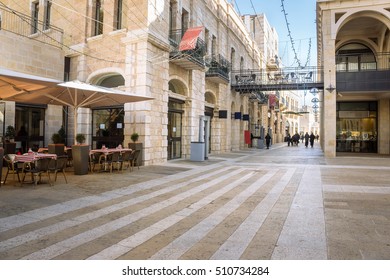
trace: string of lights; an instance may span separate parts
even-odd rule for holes
[[[304,66],[302,66],[301,62],[298,56],[297,51],[295,47],[295,43],[293,37],[292,38],[292,33],[290,29],[290,23],[289,23],[287,15],[288,15],[285,9],[284,2],[284,0],[281,0],[281,5],[282,11],[284,15],[286,26],[292,49],[294,54],[294,58],[297,63],[299,68],[304,68],[308,65],[310,60],[311,46],[311,37],[309,41],[309,46],[307,58],[306,62]]]

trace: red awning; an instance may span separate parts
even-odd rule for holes
[[[275,107],[277,103],[277,98],[275,94],[269,94],[269,107]]]
[[[181,51],[194,49],[196,45],[197,40],[201,31],[203,30],[203,26],[199,26],[197,27],[189,28],[184,34],[179,46],[179,50]]]

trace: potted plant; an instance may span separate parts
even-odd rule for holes
[[[139,138],[139,134],[137,132],[133,132],[130,137],[133,142],[132,143],[128,143],[128,147],[133,150],[139,150],[141,151],[138,157],[136,165],[137,164],[139,167],[142,163],[143,153],[143,144],[137,142]]]
[[[7,126],[5,134],[5,139],[11,142],[13,142],[16,134],[15,129],[12,125],[8,125],[10,126]]]
[[[61,156],[65,154],[65,143],[64,145],[65,139],[65,135],[64,137],[65,132],[63,129],[63,127],[61,127],[61,128],[58,132],[53,134],[51,138],[52,144],[49,144],[48,147],[48,152],[52,154],[57,154],[55,155]]]
[[[84,144],[85,140],[86,140],[85,135],[81,133],[80,133],[76,135],[76,139],[77,143],[81,145]]]
[[[139,134],[135,132],[131,134],[131,139],[135,144],[137,142],[139,138]]]
[[[73,165],[74,169],[74,174],[77,175],[83,175],[88,174],[89,158],[89,146],[85,144],[84,144],[86,140],[85,134],[80,133],[75,136],[77,144],[73,145],[72,148]]]

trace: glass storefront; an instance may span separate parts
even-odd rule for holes
[[[372,153],[377,153],[377,102],[373,101],[373,102],[337,102],[336,140],[337,144],[336,148],[336,152]]]
[[[45,110],[46,106],[40,106],[32,107],[31,105],[17,104],[15,108],[15,128],[16,134],[15,139],[16,145],[16,149],[22,153],[27,152],[29,147],[36,150],[40,147],[44,147],[44,134],[45,114]]]
[[[92,110],[93,117],[92,130],[92,148],[100,148],[104,145],[109,148],[116,148],[119,144],[124,145],[124,107],[118,107],[114,108],[110,107],[111,108],[100,108]]]
[[[181,151],[182,129],[182,116],[183,112],[182,107],[183,101],[175,100],[170,98],[168,106],[168,152],[168,160],[177,158],[181,158]]]

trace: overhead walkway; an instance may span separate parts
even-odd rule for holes
[[[259,70],[248,69],[242,70],[233,70],[231,73],[231,87],[241,93],[262,92],[271,91],[294,90],[309,90],[316,87],[319,90],[323,90],[324,86],[323,81],[323,67],[306,67],[304,68],[287,68],[279,69],[276,71],[266,71],[265,69]]]

